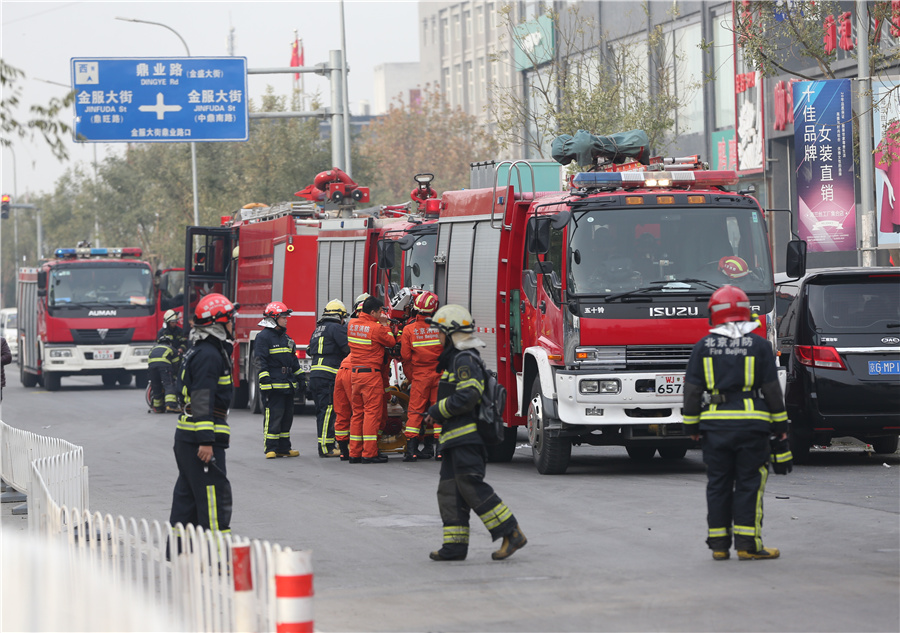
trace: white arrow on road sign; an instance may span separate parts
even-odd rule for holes
[[[143,105],[138,108],[141,112],[156,112],[157,120],[163,120],[164,116],[166,112],[177,112],[181,110],[182,106],[170,105],[164,105],[164,95],[160,91],[157,95],[156,105],[151,106]]]

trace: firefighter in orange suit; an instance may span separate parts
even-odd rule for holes
[[[351,351],[352,404],[353,412],[351,419],[349,453],[349,463],[384,463],[388,458],[378,452],[378,432],[382,421],[384,402],[384,390],[382,370],[386,348],[392,348],[397,340],[389,327],[389,319],[383,313],[384,304],[378,297],[369,297],[364,301],[360,317],[350,320],[348,327],[348,339]]]
[[[419,454],[417,450],[422,424],[429,406],[436,402],[440,375],[437,371],[438,360],[443,349],[438,329],[426,323],[426,319],[431,317],[438,307],[439,303],[436,293],[424,292],[418,295],[413,305],[416,312],[415,320],[404,328],[401,338],[401,355],[405,373],[410,381],[410,394],[405,431],[407,442],[403,462],[415,461],[418,456],[427,459],[434,456],[434,444],[440,435],[440,424],[435,426],[431,435],[426,431],[424,450]]]
[[[341,461],[346,463],[350,458],[350,418],[353,414],[353,388],[350,381],[353,352],[345,356],[334,379],[334,396],[332,400],[334,404],[334,440],[341,452]],[[350,315],[351,320],[358,317],[364,301],[369,298],[369,292],[363,292],[353,303],[353,311]]]

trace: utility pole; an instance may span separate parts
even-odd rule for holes
[[[876,231],[876,216],[874,198],[873,136],[872,111],[872,85],[869,64],[869,21],[867,3],[862,0],[857,0],[856,5],[858,53],[858,94],[859,126],[860,178],[861,191],[860,206],[857,212],[858,225],[861,241],[858,260],[861,266],[871,267],[876,265],[877,236]]]

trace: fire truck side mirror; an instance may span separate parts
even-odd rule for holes
[[[47,296],[47,275],[46,271],[38,271],[37,276],[37,290],[38,296]]]
[[[394,244],[393,240],[380,240],[377,245],[378,268],[384,270],[393,268],[395,263],[394,252]]]
[[[396,241],[402,251],[407,251],[411,249],[415,243],[417,238],[415,234],[407,234]]]
[[[549,261],[536,261],[533,267],[536,273],[545,274],[549,274],[553,272],[553,263]]]
[[[565,228],[568,224],[571,219],[572,215],[570,211],[563,211],[556,214],[550,218],[551,227],[555,230],[561,230]]]
[[[551,222],[548,216],[529,218],[526,233],[526,247],[529,253],[538,254],[548,253],[550,246],[550,234]]]
[[[786,261],[786,274],[793,279],[799,279],[805,275],[806,269],[807,243],[802,240],[795,239],[790,241],[787,246]]]

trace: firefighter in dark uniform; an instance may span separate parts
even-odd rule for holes
[[[188,347],[188,341],[184,331],[178,324],[178,314],[175,310],[169,309],[164,313],[163,320],[163,325],[160,329],[157,335],[157,340],[165,336],[172,340],[176,349],[181,357],[183,356]]]
[[[484,480],[487,455],[485,445],[477,429],[475,414],[484,389],[484,376],[477,348],[485,344],[474,335],[474,320],[464,307],[452,304],[441,307],[427,322],[439,329],[443,350],[437,367],[441,374],[436,403],[429,408],[426,423],[442,424],[441,448],[442,458],[437,496],[443,527],[443,546],[438,550],[430,553],[430,559],[437,561],[464,560],[468,552],[470,510],[476,513],[489,531],[493,540],[503,539],[501,547],[491,555],[494,560],[506,559],[528,542],[511,511]]]
[[[232,512],[232,491],[226,472],[225,449],[229,447],[230,431],[227,418],[232,399],[232,343],[234,319],[238,307],[221,294],[213,293],[202,298],[196,308],[193,328],[189,336],[193,345],[185,356],[180,373],[186,412],[180,417],[176,427],[174,451],[179,474],[175,485],[169,523],[191,524],[213,531],[229,532]]]
[[[327,303],[307,348],[307,354],[312,360],[308,381],[309,390],[315,402],[317,421],[318,453],[320,457],[338,457],[341,453],[335,446],[334,412],[333,401],[336,376],[342,361],[350,352],[345,321],[348,315],[345,305],[336,299]]]
[[[707,468],[708,545],[715,560],[729,559],[732,538],[739,560],[778,559],[779,549],[763,546],[761,535],[763,515],[763,496],[768,473],[767,466],[770,454],[770,435],[786,439],[787,416],[771,345],[762,337],[750,334],[760,323],[752,319],[748,297],[741,289],[726,285],[713,292],[708,305],[712,327],[709,334],[694,346],[685,375],[683,408],[685,430],[696,440],[702,439],[703,458]]]
[[[293,399],[301,371],[299,361],[295,354],[295,343],[286,333],[287,319],[292,312],[284,303],[275,300],[265,307],[263,320],[258,324],[264,328],[255,338],[253,358],[258,377],[260,393],[264,403],[264,452],[267,459],[282,457],[296,457],[300,452],[291,449],[290,432],[293,420]]]
[[[167,329],[163,328],[155,346],[151,349],[148,360],[148,370],[151,387],[151,405],[154,413],[180,413],[175,382],[175,374],[178,370],[183,349],[172,337]]]

